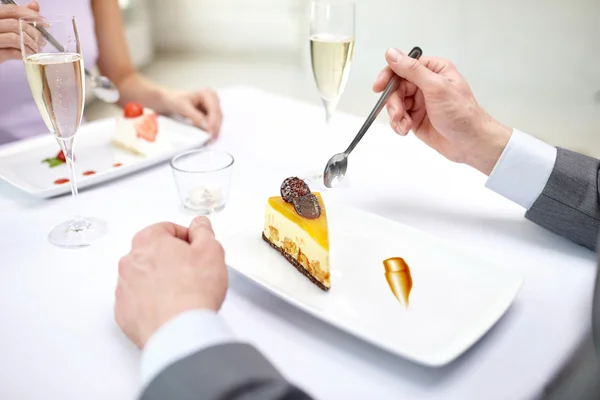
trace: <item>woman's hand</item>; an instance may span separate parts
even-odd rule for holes
[[[222,116],[218,98],[215,92],[211,88],[188,92],[175,92],[155,84],[138,74],[129,54],[123,26],[122,14],[118,2],[114,0],[92,0],[92,6],[99,52],[98,67],[101,73],[115,83],[120,93],[119,105],[124,106],[130,102],[137,102],[161,114],[176,115],[189,119],[193,125],[208,132],[214,139],[218,136],[221,126]]]
[[[19,24],[19,18],[34,18],[39,17],[39,6],[36,0],[29,2],[26,6],[8,5],[4,4],[0,5],[0,64],[9,60],[18,60],[22,58],[20,41]],[[40,51],[44,41],[42,35],[35,29],[27,24],[25,43],[26,45],[26,51],[30,54]]]
[[[218,97],[215,91],[211,89],[202,89],[192,92],[182,93],[168,92],[165,96],[165,108],[167,113],[179,115],[190,120],[193,125],[208,132],[214,138],[218,137],[222,121],[222,115]]]

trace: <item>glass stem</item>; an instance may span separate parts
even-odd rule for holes
[[[330,100],[323,100],[324,108],[325,108],[326,120],[326,124],[329,124],[330,120],[337,105],[337,99],[336,101]]]
[[[73,208],[75,215],[74,219],[70,227],[71,230],[77,232],[84,230],[86,227],[86,223],[79,212],[78,191],[76,183],[75,165],[74,156],[74,136],[64,140],[60,138],[61,144],[69,171],[70,186],[71,188],[73,204]]]

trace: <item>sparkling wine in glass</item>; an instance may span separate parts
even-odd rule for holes
[[[333,114],[347,83],[353,59],[355,42],[354,33],[354,3],[345,3],[321,1],[316,1],[312,3],[311,21],[310,50],[312,69],[315,82],[325,108],[327,123]]]
[[[69,169],[71,189],[75,214],[73,219],[62,223],[53,229],[49,235],[50,242],[58,246],[67,248],[88,246],[106,233],[106,225],[104,221],[94,218],[84,218],[79,214],[77,200],[78,194],[75,169],[74,146],[75,137],[80,125],[83,115],[85,95],[84,90],[84,70],[80,39],[75,17],[69,16],[23,19],[19,21],[22,54],[27,78],[34,101],[42,118],[50,132],[52,132],[64,154]]]
[[[345,89],[349,76],[354,55],[355,37],[355,5],[354,1],[334,0],[318,0],[312,2],[311,8],[310,31],[310,53],[313,75],[317,89],[324,105],[325,113],[325,125],[329,124],[331,118]],[[327,153],[320,157],[315,178],[322,181],[323,171],[327,161],[332,154]]]

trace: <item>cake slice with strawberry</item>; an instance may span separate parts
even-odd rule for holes
[[[158,116],[156,112],[143,107],[137,103],[128,103],[124,109],[123,116],[118,117],[115,131],[113,137],[113,142],[118,146],[137,154],[148,157],[167,151],[171,149],[171,145],[168,139],[159,131]]]

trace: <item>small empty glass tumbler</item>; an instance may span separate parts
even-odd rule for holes
[[[221,211],[225,206],[229,196],[232,168],[234,161],[233,156],[229,153],[213,149],[202,149],[185,152],[176,156],[171,160],[171,165],[178,191],[184,208],[198,215],[208,215]]]

